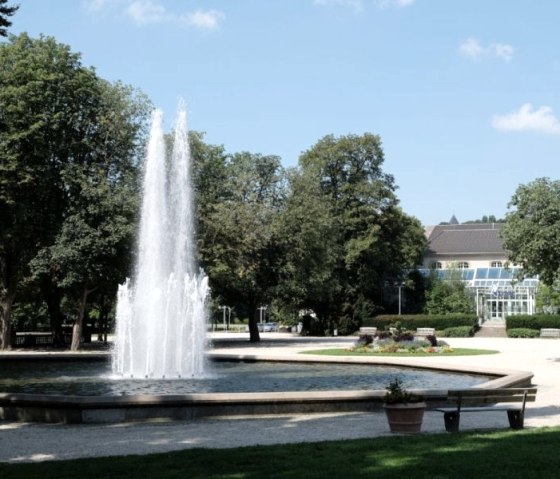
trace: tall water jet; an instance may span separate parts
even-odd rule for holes
[[[113,373],[124,377],[151,378],[203,377],[205,373],[204,351],[206,339],[206,300],[208,293],[208,278],[198,269],[195,257],[193,209],[191,178],[191,159],[187,134],[186,111],[180,106],[176,124],[172,157],[167,161],[162,122],[162,111],[154,111],[145,161],[142,202],[135,276],[118,288],[116,340],[113,355]]]

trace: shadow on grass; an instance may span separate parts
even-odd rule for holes
[[[422,435],[409,437],[398,436],[356,440],[269,446],[258,446],[233,449],[198,449],[162,454],[86,459],[35,464],[8,465],[0,463],[0,475],[3,479],[22,478],[60,479],[78,477],[82,479],[95,478],[164,478],[215,479],[298,478],[428,478],[432,479],[453,478],[558,478],[560,469],[560,428],[546,428],[533,430],[496,432]]]

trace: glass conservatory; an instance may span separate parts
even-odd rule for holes
[[[506,316],[526,314],[535,314],[535,302],[536,290],[539,282],[537,277],[522,277],[521,268],[485,267],[483,268],[445,269],[425,270],[420,271],[425,275],[435,274],[441,279],[460,279],[466,284],[475,299],[477,316],[484,321],[491,320],[503,320]]]

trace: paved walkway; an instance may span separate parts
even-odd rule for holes
[[[276,416],[202,419],[189,421],[112,424],[108,425],[57,425],[31,424],[0,421],[0,462],[25,462],[69,459],[84,457],[153,453],[199,447],[217,448],[372,437],[389,435],[387,423],[383,413],[337,413]],[[525,422],[527,427],[560,425],[560,340],[483,338],[469,338],[448,340],[452,347],[469,347],[500,350],[499,354],[490,356],[436,357],[422,358],[421,362],[444,362],[448,364],[491,366],[497,368],[533,371],[534,382],[539,388],[536,403],[529,405]],[[266,334],[262,337],[272,339],[257,347],[249,345],[224,347],[230,352],[248,353],[266,350],[267,354],[279,354],[293,353],[304,349],[316,349],[332,343],[324,341],[306,342],[296,339],[286,342],[281,335]],[[508,428],[507,416],[504,412],[465,416],[460,429]],[[445,431],[441,413],[427,411],[422,430],[429,433]],[[344,344],[344,339],[338,337],[337,344]]]

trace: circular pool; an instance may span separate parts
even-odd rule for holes
[[[488,376],[456,373],[383,365],[261,361],[255,362],[233,361],[212,361],[210,377],[202,379],[144,379],[114,378],[109,361],[19,361],[0,362],[0,391],[15,393],[89,396],[155,395],[171,395],[201,393],[217,393],[303,391],[354,390],[382,390],[394,378],[400,378],[407,389],[435,389],[471,387],[489,380]]]

